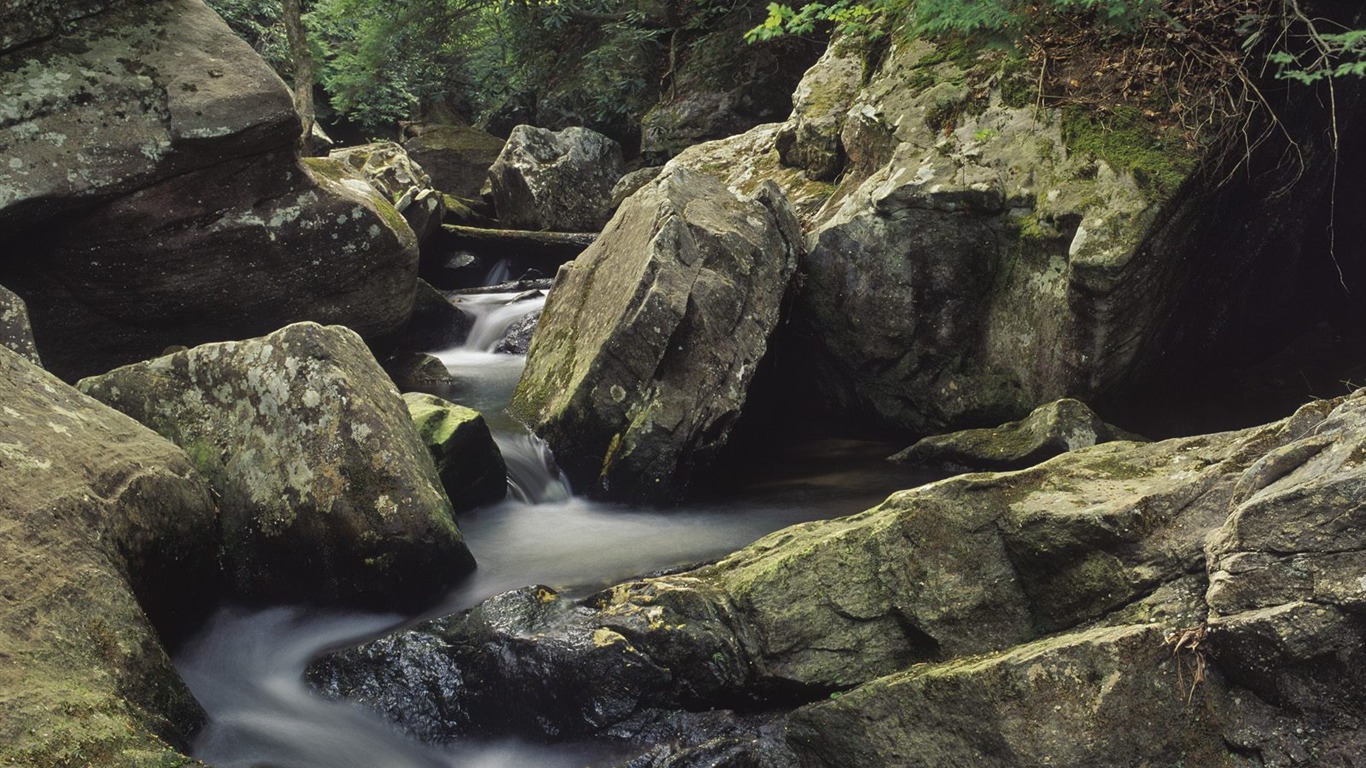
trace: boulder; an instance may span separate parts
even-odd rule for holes
[[[488,171],[503,149],[504,140],[482,130],[467,125],[447,124],[422,124],[406,126],[403,146],[410,158],[421,166],[430,176],[432,186],[444,193],[465,198],[478,198],[485,183]]]
[[[550,230],[569,232],[586,232],[600,230],[611,215],[610,205],[612,188],[625,172],[620,146],[614,141],[589,129],[573,127],[557,132],[530,126],[517,126],[488,172],[496,211],[502,224],[509,229]]]
[[[863,53],[857,45],[833,42],[819,61],[806,72],[793,94],[793,112],[775,137],[775,144],[784,165],[803,169],[811,180],[830,181],[836,178],[844,168],[845,158],[841,134],[847,114],[862,84],[865,67]]]
[[[51,35],[64,25],[85,16],[91,15],[118,3],[119,0],[10,0],[0,11],[0,53]]]
[[[26,305],[20,297],[0,285],[0,344],[21,355],[38,365],[42,364],[34,342]]]
[[[358,336],[348,329],[301,322],[259,339],[205,345],[82,380],[81,390],[130,415],[182,446],[219,495],[222,513],[223,565],[229,587],[238,599],[416,608],[435,598],[475,565],[453,521],[451,508],[428,455],[396,390]]]
[[[1004,470],[1024,468],[1069,451],[1115,440],[1144,440],[1105,423],[1082,402],[1071,399],[1062,399],[1038,407],[1021,421],[1007,423],[995,428],[968,430],[925,438],[889,458],[893,462],[987,470]]]
[[[467,339],[475,319],[454,305],[445,295],[423,280],[418,280],[413,310],[408,326],[403,333],[400,345],[408,349],[437,351],[459,346]]]
[[[519,355],[526,355],[528,351],[542,312],[542,310],[537,310],[529,313],[509,326],[502,339],[498,342],[493,351],[497,353]]]
[[[182,450],[131,419],[78,392],[9,349],[0,346],[0,660],[0,764],[19,766],[127,766],[184,764],[189,736],[203,723],[204,714],[176,674],[158,636],[178,637],[216,601],[217,516],[208,485],[198,476]]]
[[[400,392],[438,390],[451,384],[453,379],[447,366],[439,359],[429,354],[413,352],[399,352],[383,361],[383,367]]]
[[[575,486],[600,495],[656,501],[680,498],[718,455],[745,403],[748,387],[767,348],[800,246],[796,221],[778,189],[764,184],[754,198],[738,198],[713,177],[680,167],[669,170],[624,203],[597,241],[572,263],[562,268],[553,284],[529,350],[527,366],[509,409],[549,443]]]
[[[1199,172],[1225,161],[1226,144],[1189,144],[1130,107],[1099,114],[1082,108],[1041,109],[1020,96],[1033,86],[1019,64],[992,53],[941,49],[922,40],[896,44],[852,101],[840,132],[847,168],[830,201],[812,224],[799,276],[803,289],[792,311],[793,344],[810,373],[800,396],[822,405],[832,416],[929,434],[1019,419],[1039,404],[1067,396],[1120,407],[1153,394],[1142,385],[1159,370],[1174,383],[1190,385],[1193,371],[1246,364],[1325,316],[1323,294],[1340,294],[1319,271],[1307,244],[1315,241],[1326,164],[1300,178],[1275,170],[1285,146],[1271,141],[1247,157],[1250,167],[1266,170],[1222,182],[1224,174]],[[1325,135],[1316,110],[1289,102],[1277,107],[1301,148]],[[1269,192],[1261,185],[1296,184],[1296,213],[1260,202]],[[806,116],[800,110],[785,129],[795,140]],[[839,75],[830,58],[818,68]],[[1291,97],[1313,99],[1308,89]]]
[[[650,166],[631,171],[622,176],[612,188],[610,208],[614,211],[629,197],[641,188],[658,177],[663,170],[663,165],[659,166]]]
[[[460,406],[430,394],[411,392],[402,396],[421,439],[431,455],[442,484],[457,512],[503,500],[507,491],[507,469],[500,452],[482,415],[471,409]]]
[[[345,324],[374,340],[399,330],[411,308],[417,254],[411,231],[389,202],[360,181],[339,175],[324,162],[298,160],[299,121],[288,91],[274,73],[199,0],[170,0],[156,3],[125,3],[73,23],[62,34],[0,57],[0,144],[8,148],[0,177],[0,237],[13,246],[0,262],[0,281],[27,300],[35,336],[51,371],[69,379],[149,357],[169,345],[201,343],[269,332],[299,319]]]
[[[405,219],[416,236],[419,244],[424,244],[439,231],[445,212],[442,193],[433,188],[429,175],[411,159],[401,146],[393,142],[385,141],[330,151],[328,159],[342,162],[358,173],[388,200]]]
[[[1113,442],[1067,453],[1024,471],[961,476],[896,494],[878,507],[853,517],[802,524],[770,535],[711,566],[622,584],[575,604],[542,589],[508,593],[464,614],[418,627],[328,662],[325,685],[393,710],[463,713],[441,736],[490,731],[461,686],[392,674],[394,658],[423,658],[422,666],[539,693],[504,707],[500,729],[528,734],[640,733],[654,723],[740,702],[771,717],[757,725],[733,716],[631,766],[704,766],[724,752],[735,766],[1137,764],[1168,764],[1184,756],[1203,765],[1241,765],[1253,753],[1272,765],[1350,763],[1366,746],[1360,727],[1363,635],[1360,613],[1361,447],[1366,439],[1365,389],[1350,398],[1310,404],[1288,419],[1259,428],[1152,443]]]

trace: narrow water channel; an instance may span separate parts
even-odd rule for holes
[[[522,370],[524,357],[491,352],[510,325],[543,305],[544,298],[513,294],[489,294],[461,298],[461,308],[477,318],[465,347],[434,352],[449,369],[453,382],[437,394],[485,413],[509,467],[509,497],[504,502],[461,515],[459,525],[478,562],[478,570],[427,615],[459,611],[501,592],[537,583],[582,596],[630,577],[716,559],[771,531],[803,521],[855,513],[878,503],[889,493],[934,479],[880,461],[897,446],[851,442],[815,443],[793,453],[784,470],[737,490],[731,498],[667,510],[645,510],[575,498],[543,443],[503,412]],[[332,614],[284,605],[266,610],[221,609],[175,661],[179,670],[210,716],[210,723],[194,745],[194,756],[222,768],[510,768],[514,766],[568,767],[612,764],[619,746],[472,741],[436,746],[414,743],[376,715],[353,705],[325,700],[308,689],[302,676],[308,663],[322,653],[369,639],[413,620],[399,615]]]

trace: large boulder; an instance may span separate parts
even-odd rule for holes
[[[894,462],[988,470],[1007,470],[1027,467],[1068,451],[1116,440],[1143,440],[1138,436],[1125,432],[1103,421],[1082,402],[1072,399],[1062,399],[1039,406],[1024,419],[997,427],[968,430],[924,438],[889,459]]]
[[[319,667],[319,684],[390,711],[463,713],[444,730],[408,720],[407,728],[443,737],[491,727],[474,710],[475,695],[394,664],[397,659],[538,694],[502,710],[508,731],[625,734],[698,711],[736,706],[773,713],[772,722],[746,727],[742,717],[683,736],[687,742],[630,766],[1032,765],[1159,764],[1186,757],[1205,765],[1241,765],[1248,754],[1262,754],[1270,765],[1334,762],[1362,754],[1361,496],[1366,400],[1366,389],[1349,399],[1311,404],[1282,422],[1248,430],[1146,444],[1117,442],[1076,450],[1024,471],[957,477],[894,495],[879,507],[848,518],[804,524],[777,532],[709,567],[622,584],[575,604],[538,589],[502,595],[465,614],[414,628]]]
[[[435,598],[475,565],[454,523],[450,503],[396,390],[355,332],[303,322],[255,340],[205,345],[82,380],[80,389],[141,421],[183,447],[218,494],[222,511],[223,564],[229,587],[240,599],[415,608]]]
[[[713,177],[678,166],[627,199],[597,241],[557,275],[533,338],[525,372],[509,408],[550,443],[577,489],[624,498],[674,500],[709,469],[744,406],[748,388],[774,329],[800,246],[796,221],[785,199],[773,185],[763,185],[755,198],[739,198]]]
[[[463,510],[502,500],[507,493],[507,468],[482,414],[427,393],[411,392],[404,394],[403,399],[421,440],[429,450],[443,486],[456,509]]]
[[[357,172],[389,201],[408,223],[420,244],[426,243],[440,228],[445,210],[441,192],[433,187],[430,176],[397,143],[383,141],[331,151],[328,156],[329,160],[339,161]]]
[[[183,764],[189,736],[203,721],[203,713],[178,677],[158,637],[183,633],[216,599],[217,516],[209,488],[179,448],[129,418],[81,394],[7,348],[0,346],[0,691],[0,764],[19,766],[133,766]]]
[[[1208,170],[1245,159],[1222,142],[1189,143],[1132,107],[1103,111],[1037,108],[1027,96],[1033,83],[1020,63],[990,52],[950,50],[915,40],[896,44],[844,112],[822,108],[842,100],[854,63],[831,54],[806,79],[813,89],[778,140],[787,161],[822,170],[835,167],[830,130],[842,120],[838,142],[847,168],[831,201],[812,224],[800,273],[803,289],[793,309],[794,349],[810,372],[803,395],[837,415],[928,434],[1019,419],[1036,405],[1066,396],[1118,406],[1152,395],[1140,382],[1157,372],[1189,387],[1195,374],[1263,355],[1318,321],[1343,293],[1312,253],[1330,171],[1321,112],[1290,103],[1278,106],[1311,169],[1300,178],[1277,165],[1284,146],[1271,141],[1247,154],[1250,172],[1218,185],[1227,173]],[[1260,202],[1285,184],[1297,184],[1293,208]],[[1343,115],[1358,115],[1360,89],[1340,104]],[[1290,97],[1313,99],[1309,90],[1293,90]],[[815,99],[818,82],[829,91]]]
[[[508,229],[549,230],[572,232],[586,232],[600,230],[611,215],[611,190],[625,172],[620,146],[615,141],[586,128],[571,127],[559,132],[523,125],[514,129],[502,151],[488,171],[496,212],[500,221]]]
[[[845,156],[841,135],[847,115],[862,85],[865,67],[863,52],[849,41],[832,42],[820,60],[807,71],[794,92],[792,113],[776,136],[776,147],[784,165],[803,169],[812,180],[827,181],[835,179],[844,168]]]
[[[41,365],[34,341],[25,302],[18,296],[0,285],[0,344],[25,357],[36,364]]]
[[[300,128],[288,90],[273,72],[199,0],[170,0],[156,3],[127,3],[73,23],[61,35],[0,56],[0,144],[8,148],[0,177],[0,237],[11,245],[0,262],[0,281],[25,298],[47,366],[61,377],[73,378],[152,356],[170,344],[192,344],[264,333],[301,319],[345,324],[374,340],[400,329],[411,308],[417,256],[411,231],[389,202],[364,184],[299,162],[296,145]]]
[[[463,198],[478,198],[485,183],[488,171],[503,149],[504,140],[477,128],[456,124],[421,124],[406,126],[403,146],[409,156],[430,175],[432,185],[441,192]]]

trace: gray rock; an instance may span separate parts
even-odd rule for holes
[[[657,178],[664,169],[664,166],[649,166],[632,171],[622,176],[614,186],[611,195],[610,207],[614,211],[630,196],[647,184]]]
[[[409,156],[429,173],[434,187],[444,193],[465,198],[478,198],[485,183],[488,171],[503,149],[504,140],[477,128],[453,124],[421,124],[406,126],[403,146]]]
[[[738,198],[713,177],[676,167],[625,201],[600,238],[574,262],[562,268],[551,290],[530,348],[526,369],[510,408],[550,444],[577,488],[622,498],[665,500],[679,498],[693,480],[705,474],[744,405],[748,387],[773,331],[799,248],[796,222],[783,196],[769,184],[753,199]]]
[[[0,764],[19,766],[184,764],[189,736],[203,724],[204,714],[177,675],[158,637],[182,635],[216,597],[217,514],[208,487],[179,448],[127,417],[83,395],[9,349],[0,346],[0,654],[6,661],[0,672]]]
[[[509,326],[503,338],[498,342],[493,351],[497,353],[520,355],[527,354],[542,312],[538,310],[526,315]]]
[[[1005,424],[995,428],[969,430],[925,438],[889,458],[893,462],[932,465],[946,465],[971,469],[998,470],[1019,469],[1039,463],[1062,453],[1114,440],[1144,440],[1105,423],[1082,402],[1071,399],[1062,399],[1038,407],[1023,420]]]
[[[42,365],[35,345],[25,302],[22,298],[0,285],[0,344],[21,355],[38,365]]]
[[[447,366],[439,359],[429,354],[412,352],[401,352],[384,361],[384,368],[400,392],[423,391],[442,388],[451,384],[453,379]]]
[[[52,35],[66,24],[82,17],[92,15],[117,4],[121,0],[8,0],[0,9],[0,54],[30,42]]]
[[[865,65],[864,52],[856,45],[837,42],[832,42],[820,60],[807,71],[793,95],[793,112],[775,137],[775,145],[784,164],[804,170],[810,179],[827,181],[835,179],[844,168],[845,158],[841,135],[846,116],[862,84]]]
[[[439,231],[444,217],[445,209],[441,193],[434,189],[428,174],[410,158],[401,146],[393,142],[377,142],[333,151],[328,154],[329,159],[340,161],[356,171],[389,201],[403,216],[415,234],[420,245],[425,243]]]
[[[498,158],[488,170],[496,212],[503,225],[509,229],[550,230],[569,232],[586,232],[600,230],[611,215],[610,202],[613,187],[625,172],[621,149],[615,141],[586,128],[568,128],[558,133],[530,126],[518,126],[513,131]]]
[[[229,586],[240,599],[417,607],[436,597],[475,565],[452,519],[451,507],[429,457],[396,390],[356,334],[344,328],[301,323],[255,340],[205,345],[81,381],[81,390],[131,415],[182,446],[221,498],[224,568]]]
[[[63,34],[0,57],[0,144],[8,148],[0,172],[0,238],[21,242],[25,258],[0,261],[0,281],[24,296],[48,369],[70,379],[152,356],[169,345],[221,340],[265,333],[301,319],[345,324],[374,340],[401,329],[411,308],[417,254],[410,230],[386,200],[363,183],[339,175],[323,161],[299,160],[295,144],[301,128],[289,92],[279,78],[199,0],[169,0],[156,3],[127,3],[75,22]]]
[[[421,439],[429,450],[443,486],[457,511],[503,500],[507,491],[507,469],[501,454],[481,414],[471,409],[454,404],[433,395],[421,393],[406,393],[403,398]]]

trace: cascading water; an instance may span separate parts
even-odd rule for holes
[[[513,324],[545,304],[540,294],[492,294],[458,297],[457,305],[476,319],[463,346],[432,352],[447,365],[452,382],[440,395],[484,413],[508,466],[509,499],[461,516],[460,528],[479,563],[477,572],[428,615],[459,611],[501,592],[531,584],[546,584],[571,594],[587,594],[606,585],[641,574],[716,558],[770,531],[807,520],[857,512],[881,500],[889,492],[928,480],[866,459],[844,463],[826,453],[815,459],[809,475],[759,486],[727,503],[664,511],[641,510],[575,498],[544,443],[504,412],[526,359],[492,351]],[[304,670],[311,659],[330,650],[361,642],[403,624],[404,617],[330,614],[282,606],[264,611],[223,608],[175,662],[211,718],[195,745],[195,756],[223,768],[434,768],[438,767],[491,768],[534,765],[549,768],[611,764],[621,757],[619,745],[531,744],[513,740],[470,740],[439,747],[414,743],[367,709],[322,699],[304,684]],[[841,475],[840,466],[853,463],[860,469]]]

